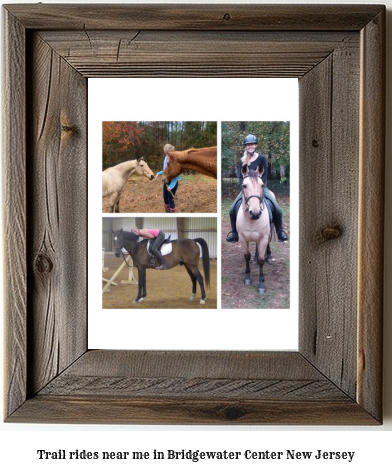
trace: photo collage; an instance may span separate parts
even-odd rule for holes
[[[290,121],[103,121],[102,129],[102,309],[290,309]]]

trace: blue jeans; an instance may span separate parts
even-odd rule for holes
[[[175,209],[175,203],[172,194],[175,195],[178,188],[178,181],[171,191],[171,194],[167,189],[165,183],[163,186],[163,194],[164,204],[169,206],[171,210],[172,209]]]

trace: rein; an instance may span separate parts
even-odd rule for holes
[[[134,265],[130,265],[127,261],[127,259],[124,252],[123,253],[122,248],[115,248],[115,255],[118,256],[117,254],[121,254],[122,258],[123,256],[124,262],[128,265],[126,266],[131,267]]]

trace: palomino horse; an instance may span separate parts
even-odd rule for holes
[[[171,242],[172,248],[172,252],[163,257],[168,270],[178,265],[184,265],[192,281],[192,293],[189,301],[193,301],[196,294],[196,286],[198,281],[200,286],[201,294],[200,304],[205,304],[206,295],[203,278],[199,270],[198,265],[200,257],[200,246],[202,250],[202,259],[206,285],[210,287],[210,271],[209,250],[206,242],[203,238],[190,239],[182,238]],[[113,240],[116,255],[118,257],[123,247],[127,250],[138,270],[138,294],[133,303],[139,303],[143,301],[147,294],[146,289],[146,269],[151,267],[151,258],[147,250],[148,238],[138,242],[138,236],[130,232],[125,231],[121,229],[114,233]]]
[[[239,237],[239,242],[245,250],[244,256],[246,263],[245,279],[244,281],[245,285],[251,285],[250,272],[250,259],[249,242],[256,242],[258,253],[258,262],[260,270],[258,290],[260,294],[265,294],[265,289],[263,267],[267,249],[271,236],[271,232],[269,215],[263,195],[263,189],[264,185],[261,178],[263,172],[263,168],[260,164],[257,170],[250,170],[246,164],[242,166],[243,184],[243,194],[242,203],[237,216],[237,230]]]
[[[153,173],[142,157],[134,160],[130,160],[104,170],[102,174],[102,197],[111,195],[110,201],[111,211],[119,213],[119,203],[121,194],[125,188],[127,181],[131,175],[135,173],[138,175],[144,176],[151,180],[155,177]]]
[[[185,169],[190,169],[211,177],[217,179],[217,146],[201,148],[200,149],[193,148],[183,151],[176,151],[169,153],[169,161],[167,166],[162,175],[162,178],[165,183],[169,183],[174,178],[184,172]]]

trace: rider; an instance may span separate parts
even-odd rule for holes
[[[163,183],[163,195],[165,212],[175,213],[175,204],[174,197],[178,188],[178,181],[182,179],[180,175],[171,180],[169,184]],[[175,151],[175,147],[170,144],[166,144],[163,149],[165,156],[163,164],[163,168],[162,171],[157,172],[155,178],[156,179],[161,175],[162,175],[170,160],[169,154]]]
[[[239,178],[241,190],[233,202],[230,208],[229,213],[232,229],[227,236],[226,241],[232,243],[238,242],[238,234],[236,228],[236,217],[235,208],[238,201],[242,199],[242,186],[243,178],[241,169],[244,164],[247,164],[250,170],[256,170],[259,164],[263,165],[263,170],[262,180],[264,184],[264,197],[270,200],[275,209],[274,216],[274,222],[279,243],[289,240],[286,233],[283,229],[282,221],[283,221],[281,208],[278,204],[274,195],[266,186],[267,178],[267,172],[268,168],[266,155],[255,152],[258,141],[257,137],[255,135],[249,134],[244,139],[245,152],[239,164]]]
[[[165,238],[164,232],[158,229],[138,229],[137,227],[133,227],[131,230],[133,234],[140,236],[147,239],[155,239],[155,240],[151,248],[152,253],[154,254],[157,259],[159,264],[156,268],[158,270],[163,270],[167,269],[166,263],[165,263],[162,255],[159,249],[160,246],[163,242]]]

